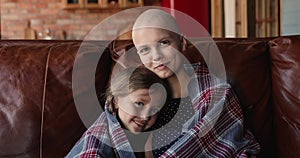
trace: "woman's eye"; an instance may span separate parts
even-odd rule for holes
[[[169,45],[170,42],[167,40],[162,40],[164,41],[160,41],[159,43],[161,46],[165,46]]]
[[[134,104],[138,107],[140,107],[144,106],[144,103],[143,102],[137,102]]]
[[[145,53],[149,52],[150,49],[146,47],[145,48],[141,48],[138,52],[140,53],[138,54],[147,54]]]

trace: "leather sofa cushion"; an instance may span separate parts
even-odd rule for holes
[[[289,37],[281,37],[270,41],[270,50],[272,62],[272,75],[274,110],[274,119],[276,144],[276,148],[279,157],[299,157],[300,153],[300,111],[300,56],[299,52],[300,48],[300,36],[291,36]]]

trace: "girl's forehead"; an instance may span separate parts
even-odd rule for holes
[[[132,96],[148,96],[149,94],[149,89],[137,89],[133,91],[129,94]]]
[[[153,86],[150,88],[142,88],[136,89],[130,92],[130,94],[135,95],[146,95],[153,94],[157,94],[157,92],[161,92],[162,91],[164,87],[162,86]]]
[[[167,95],[166,92],[163,91],[155,88],[156,89],[139,89],[129,94],[129,97],[131,101],[136,101],[138,100],[146,102],[144,103],[155,102],[163,102],[166,98]]]

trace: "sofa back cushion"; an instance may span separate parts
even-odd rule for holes
[[[39,157],[40,145],[42,109],[43,99],[44,76],[45,72],[45,65],[47,58],[48,47],[39,44],[33,45],[20,44],[19,46],[9,43],[1,44],[0,51],[0,124],[1,128],[0,129],[0,157],[18,157],[16,156],[25,157]]]
[[[78,108],[85,109],[88,116],[91,113],[97,116],[90,118],[90,124],[98,117],[99,113],[95,113],[90,107],[100,104],[90,101],[91,89],[96,89],[99,95],[104,92],[108,78],[111,65],[111,58],[106,50],[101,57],[99,64],[93,65],[88,63],[81,65],[75,70],[73,69],[76,55],[78,51],[81,47],[82,41],[1,41],[0,50],[0,133],[0,157],[42,157],[46,158],[61,157],[65,156],[87,128],[78,112]],[[95,57],[102,50],[106,49],[105,42],[95,43],[88,44],[88,49],[82,49],[85,55],[79,57],[80,61],[88,60]],[[77,80],[82,81],[83,84],[74,91],[72,88],[73,71],[82,76],[75,76]],[[92,73],[92,82],[86,82],[79,77]],[[85,104],[75,105],[75,99],[82,100]]]
[[[272,75],[274,110],[274,121],[276,136],[276,151],[278,151],[279,157],[285,157],[294,158],[299,157],[300,153],[300,113],[300,46],[300,36],[291,36],[289,37],[281,37],[270,41],[270,50],[272,62]]]

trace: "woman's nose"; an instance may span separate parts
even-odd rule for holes
[[[157,48],[153,48],[152,53],[152,55],[153,61],[157,61],[161,60],[162,56],[162,54],[159,48],[155,47]]]

